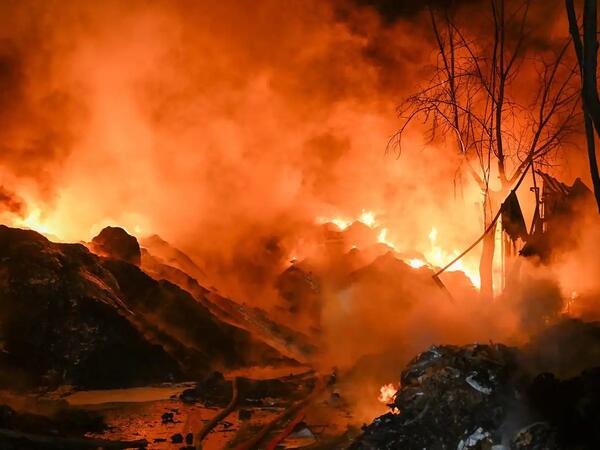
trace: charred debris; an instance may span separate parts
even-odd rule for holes
[[[546,331],[525,348],[517,349],[498,344],[459,346],[435,346],[415,357],[401,373],[400,388],[390,405],[392,411],[378,418],[363,428],[363,434],[352,443],[351,449],[495,449],[592,449],[600,446],[600,435],[596,425],[600,417],[600,323],[587,324],[574,320],[567,320]],[[575,360],[569,354],[569,348],[577,342],[586,346],[578,348],[580,359]],[[559,379],[556,374],[568,368],[565,378]],[[579,371],[578,375],[568,375]]]

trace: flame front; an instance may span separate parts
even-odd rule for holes
[[[405,261],[411,268],[418,269],[426,266],[439,267],[443,267],[460,254],[459,249],[454,249],[450,251],[443,247],[439,242],[440,234],[436,226],[432,226],[428,234],[428,244],[420,248],[408,248],[405,244],[393,241],[390,237],[389,228],[383,225],[372,210],[362,209],[361,215],[353,219],[347,216],[343,216],[330,218],[319,217],[316,223],[333,223],[342,231],[346,230],[352,223],[357,222],[363,223],[373,229],[378,230],[377,242],[385,245],[395,251],[419,251],[423,254],[424,258],[413,257]],[[480,288],[480,278],[477,263],[469,260],[461,259],[453,264],[448,271],[462,271],[476,288]],[[354,244],[353,248],[357,248]]]
[[[45,235],[57,235],[56,231],[49,223],[49,222],[42,217],[43,215],[41,209],[37,208],[33,208],[31,212],[24,217],[17,217],[13,219],[12,224],[15,227],[21,228],[28,229],[38,232]]]

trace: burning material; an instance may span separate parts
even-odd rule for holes
[[[596,358],[593,330],[588,342],[574,340],[566,353],[572,358],[551,376],[517,381],[518,354],[536,366],[554,355],[532,354],[499,344],[467,345],[473,342],[501,342],[519,345],[568,315],[589,318],[599,314],[599,221],[579,222],[579,196],[590,197],[581,179],[570,185],[552,178],[582,175],[577,142],[580,84],[562,8],[546,2],[486,2],[302,1],[284,5],[279,1],[155,2],[22,2],[0,3],[0,133],[0,222],[33,232],[0,226],[0,387],[18,389],[108,388],[195,379],[204,380],[182,394],[188,402],[245,407],[226,422],[218,414],[211,423],[243,445],[254,442],[246,429],[261,429],[270,449],[282,443],[300,423],[320,443],[319,426],[332,427],[335,413],[347,415],[335,438],[351,438],[362,421],[392,403],[399,417],[384,416],[365,430],[359,445],[460,448],[489,447],[514,437],[515,446],[564,438],[569,413],[585,426],[596,417],[584,408],[597,403],[585,386],[595,386],[596,373],[576,371],[582,361]],[[210,434],[186,402],[180,414],[167,408],[154,415],[165,430],[182,422],[194,430],[173,429],[158,438],[183,444],[185,435]],[[521,431],[500,429],[511,417],[506,401],[519,405],[525,397],[550,426],[520,423]],[[259,370],[292,370],[301,365],[316,371],[310,380],[257,379]],[[271,430],[259,421],[296,401],[305,402]],[[333,371],[319,401],[306,400],[315,382]],[[357,360],[380,357],[382,363],[367,377]],[[399,385],[390,383],[412,355],[429,349],[407,365]],[[240,378],[240,399],[232,370],[246,370],[257,378]],[[350,390],[335,384],[356,367]],[[88,244],[60,244],[39,234]],[[398,150],[399,162],[384,154]],[[561,403],[553,403],[552,392],[560,393]],[[549,248],[553,236],[564,244]],[[532,232],[525,225],[533,210]]]
[[[380,392],[378,398],[379,401],[387,405],[393,402],[395,395],[396,397],[397,389],[393,383],[389,383],[380,387]]]
[[[424,252],[426,258],[434,267],[444,267],[447,263],[460,254],[459,250],[454,250],[450,253],[443,249],[438,243],[438,231],[436,227],[433,226],[429,234],[430,248]],[[480,287],[480,281],[478,268],[474,265],[468,266],[462,258],[453,265],[452,270],[465,272],[475,287]]]
[[[56,230],[53,229],[42,217],[42,212],[40,208],[36,208],[31,211],[23,218],[17,217],[13,220],[12,225],[16,227],[33,230],[45,235],[54,235]]]
[[[320,224],[332,223],[338,227],[342,231],[346,230],[350,225],[356,222],[362,223],[370,228],[375,228],[377,225],[376,216],[374,212],[369,210],[362,209],[361,214],[357,217],[353,219],[346,217],[336,217],[332,218],[318,217],[315,221]]]
[[[418,269],[425,266],[426,264],[426,262],[420,259],[416,258],[412,258],[407,261],[407,263],[413,268]]]
[[[378,239],[377,237],[378,242],[388,246],[389,247],[393,249],[395,249],[396,248],[394,244],[390,241],[388,239],[388,229],[386,228],[382,228],[378,235]]]
[[[398,414],[389,413],[374,420],[350,448],[355,449],[406,448],[428,448],[441,445],[445,448],[472,449],[489,448],[512,440],[510,448],[527,449],[546,448],[550,449],[595,448],[600,441],[595,429],[600,403],[600,373],[597,368],[589,367],[576,377],[563,381],[546,372],[539,375],[530,365],[531,349],[520,350],[499,345],[479,345],[462,346],[435,346],[414,358],[401,373],[401,389],[395,394],[393,405],[400,410]],[[570,322],[558,326],[551,334],[563,334],[565,327],[582,338],[589,335],[589,325]],[[551,363],[537,370],[549,370],[560,367]],[[589,406],[577,411],[573,410],[581,401]],[[537,352],[543,353],[548,351],[546,347],[536,346]],[[558,344],[564,348],[571,344],[566,340]],[[594,347],[600,345],[600,341],[596,335]],[[593,328],[598,332],[598,323]]]

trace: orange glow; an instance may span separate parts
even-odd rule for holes
[[[382,228],[378,235],[378,242],[386,245],[393,249],[397,248],[396,247],[388,238],[387,233],[388,233],[388,229],[386,228]]]
[[[391,383],[384,385],[380,387],[380,393],[378,397],[378,400],[383,403],[388,404],[392,403],[397,392],[397,388]]]
[[[318,217],[316,222],[320,224],[331,223],[335,224],[338,228],[342,231],[348,228],[351,224],[355,222],[359,222],[371,228],[375,228],[377,224],[376,219],[375,213],[369,210],[362,209],[361,213],[358,217],[352,218],[342,216],[340,217],[327,218],[325,217]]]
[[[42,214],[40,208],[34,208],[25,218],[20,218],[18,217],[13,220],[13,226],[21,228],[30,229],[38,232],[42,234],[55,234],[49,224],[44,221],[41,217]]]
[[[435,267],[443,267],[461,253],[456,249],[449,251],[442,247],[438,242],[439,232],[435,226],[431,228],[428,235],[429,241],[429,245],[424,248],[416,248],[417,252],[421,250],[426,259],[412,258],[406,261],[411,267],[417,269],[429,264]],[[480,280],[478,267],[476,263],[471,264],[462,259],[452,265],[449,271],[463,271],[477,289],[480,287]],[[382,228],[379,233],[378,238],[378,242],[388,245],[392,249],[396,249],[400,248],[399,244],[393,242],[388,238],[388,228]],[[407,250],[416,250],[414,249],[404,249]]]
[[[372,211],[368,211],[363,209],[361,214],[357,220],[370,227],[370,228],[374,228],[376,226],[376,222],[375,215]]]
[[[372,210],[363,209],[360,215],[355,218],[351,218],[344,216],[329,218],[321,217],[317,218],[317,223],[333,223],[342,231],[348,228],[352,223],[357,222],[363,223],[371,228],[379,229],[377,237],[377,242],[386,245],[396,251],[402,250],[407,251],[420,251],[425,256],[425,260],[418,258],[411,258],[405,262],[415,269],[428,265],[439,268],[444,266],[461,253],[457,248],[450,250],[440,244],[439,239],[440,234],[436,226],[431,227],[428,236],[428,244],[423,247],[407,248],[401,243],[395,242],[389,237],[389,227],[382,227],[375,214]],[[449,269],[449,271],[463,271],[477,289],[480,287],[480,277],[477,263],[472,260],[461,259],[454,263]]]
[[[418,269],[426,265],[426,262],[421,259],[417,258],[413,258],[406,261],[412,268]]]
[[[430,247],[424,252],[426,258],[434,267],[443,267],[461,253],[456,249],[449,251],[441,247],[438,243],[438,238],[439,234],[437,229],[434,225],[429,234]],[[476,264],[470,265],[462,259],[454,263],[449,269],[451,271],[462,271],[471,281],[475,287],[480,288],[480,279],[478,267]]]

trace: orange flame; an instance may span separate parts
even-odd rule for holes
[[[392,382],[384,385],[380,387],[380,393],[378,397],[379,401],[386,404],[390,404],[394,399],[397,392],[397,389]]]
[[[352,223],[356,222],[360,222],[367,226],[374,229],[377,225],[376,216],[374,212],[366,209],[362,209],[361,213],[358,217],[354,218],[344,217],[336,217],[330,218],[322,217],[318,217],[316,221],[321,224],[328,223],[333,223],[342,231],[349,227]]]
[[[24,217],[17,217],[13,219],[12,224],[15,227],[33,230],[45,235],[57,235],[56,231],[52,225],[43,217],[42,212],[39,208],[35,208],[30,211],[28,215]]]

